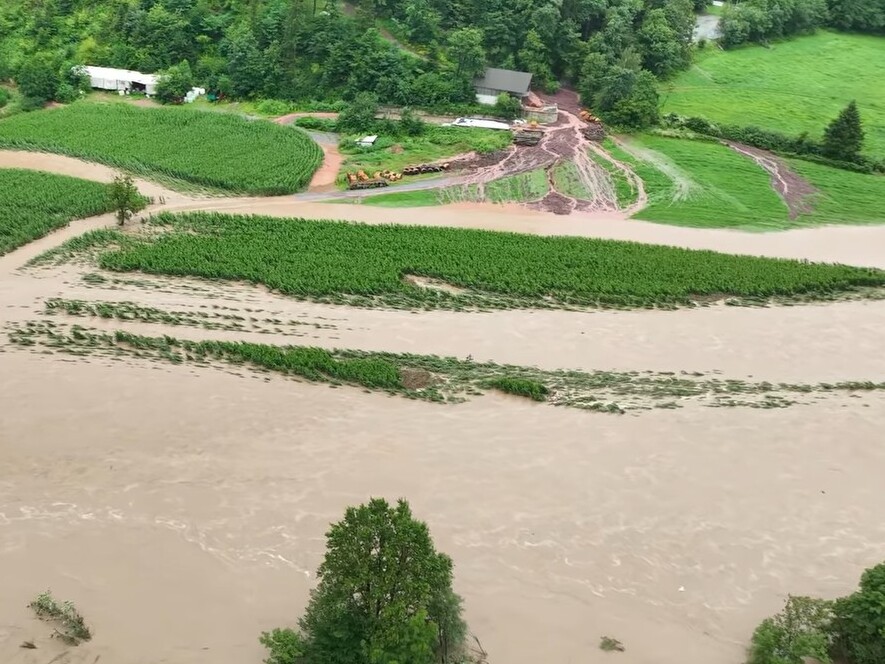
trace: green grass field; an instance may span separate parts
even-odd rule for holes
[[[181,108],[140,108],[124,104],[99,104],[79,102],[66,107],[16,115],[0,121],[0,147],[35,150],[69,155],[114,166],[151,178],[171,179],[195,185],[259,195],[269,195],[293,193],[305,187],[322,161],[322,151],[304,132],[263,121],[249,121],[231,114],[194,112]]]
[[[885,177],[851,172],[796,159],[787,160],[787,165],[816,188],[811,211],[790,220],[787,208],[771,185],[769,174],[751,160],[723,145],[711,142],[645,135],[627,139],[628,153],[609,142],[605,146],[615,157],[630,164],[644,182],[649,200],[648,206],[634,216],[644,220],[680,225],[716,228],[740,228],[744,230],[776,230],[808,225],[832,224],[885,223]]]
[[[485,184],[485,200],[495,203],[518,202],[534,201],[544,197],[549,190],[546,172],[541,168],[498,179]]]
[[[613,184],[617,198],[618,206],[623,209],[633,204],[636,200],[638,192],[634,188],[632,184],[627,178],[623,171],[614,164],[608,160],[591,150],[589,154],[592,160],[598,165],[606,170]]]
[[[752,298],[784,297],[823,298],[861,286],[885,286],[885,271],[731,255],[607,240],[534,236],[474,230],[344,223],[202,213],[176,214],[164,213],[153,218],[151,230],[166,230],[163,234],[125,235],[106,231],[92,235],[99,246],[115,246],[98,254],[98,263],[103,269],[253,282],[291,296],[327,301],[407,307],[456,307],[478,303],[470,297],[483,297],[482,305],[493,307],[599,305],[634,307],[687,304],[697,298],[734,296]],[[462,296],[416,286],[403,279],[408,275],[433,278],[470,291]],[[74,242],[80,250],[88,248],[88,236]]]
[[[440,198],[441,192],[437,189],[396,192],[372,196],[368,196],[358,201],[360,204],[382,207],[400,208],[401,207],[422,207],[439,205],[443,203]],[[334,200],[334,202],[350,203],[355,201],[344,199]]]
[[[814,138],[820,138],[824,128],[851,99],[857,100],[866,133],[865,154],[881,157],[885,156],[885,80],[881,73],[885,57],[885,38],[874,36],[854,35],[821,31],[816,34],[773,44],[769,47],[751,46],[725,51],[710,47],[698,53],[696,64],[662,87],[662,110],[688,116],[701,116],[713,121],[745,126],[754,125],[794,135],[806,132]]]
[[[108,187],[100,183],[35,171],[12,169],[0,169],[0,255],[6,253],[65,225],[71,220],[100,214],[111,210]]]
[[[814,198],[814,210],[806,215],[801,215],[796,221],[807,224],[840,222],[858,224],[885,223],[885,176],[879,175],[855,173],[797,159],[793,159],[788,162],[791,168],[817,188],[818,192]]]
[[[484,185],[484,195],[481,200],[477,185],[461,186],[453,186],[437,189],[394,192],[369,196],[358,200],[348,199],[340,199],[332,201],[338,203],[355,203],[380,207],[425,207],[463,201],[486,201],[496,203],[521,202],[534,201],[544,197],[549,190],[546,172],[541,168],[492,181]]]
[[[635,216],[644,220],[696,227],[753,229],[758,230],[785,228],[789,226],[788,210],[771,186],[769,175],[751,160],[718,143],[646,135],[628,140],[630,155],[617,148],[612,150],[613,156],[631,165],[644,182],[649,204]]]
[[[432,162],[470,152],[486,153],[505,148],[512,142],[512,136],[509,131],[469,128],[428,126],[422,135],[413,137],[403,136],[397,137],[380,135],[375,145],[370,148],[360,148],[353,143],[359,136],[346,136],[342,138],[341,151],[348,155],[341,170],[348,171],[356,171],[362,169],[368,172],[383,170],[399,171],[405,166]]]

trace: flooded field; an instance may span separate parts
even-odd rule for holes
[[[198,664],[258,664],[264,656],[256,638],[262,630],[295,623],[308,599],[329,523],[369,496],[408,497],[417,516],[427,521],[440,549],[452,555],[468,622],[495,664],[622,662],[626,664],[739,664],[754,625],[779,608],[787,592],[835,596],[852,590],[862,569],[880,561],[885,548],[881,480],[885,473],[885,392],[834,394],[810,404],[775,409],[686,407],[618,416],[586,412],[490,394],[451,406],[257,375],[240,369],[162,364],[130,358],[78,357],[7,344],[7,326],[47,321],[144,334],[446,355],[553,369],[710,372],[724,378],[812,383],[885,380],[885,301],[749,308],[714,306],[676,311],[600,311],[407,312],[295,302],[250,286],[107,273],[97,281],[89,264],[24,269],[27,260],[86,230],[111,225],[110,216],[81,221],[0,259],[0,662],[18,664]],[[612,212],[558,216],[486,204],[419,211],[324,205],[292,199],[203,199],[170,193],[162,209],[213,209],[284,216],[341,217],[374,223],[405,222],[607,237],[885,267],[885,227],[836,227],[761,235],[676,228],[623,220]],[[46,300],[59,297],[94,302],[128,301],[168,311],[257,317],[260,322],[241,330],[46,315]],[[73,599],[95,632],[93,641],[67,650],[26,606],[47,587],[60,599]],[[37,154],[35,167],[77,170],[79,162]],[[621,640],[627,652],[610,656],[597,648],[603,634]],[[110,169],[93,167],[72,174],[106,180]],[[1,165],[27,165],[27,159],[0,152]]]
[[[780,411],[696,409],[627,417],[592,415],[490,396],[456,407],[422,404],[345,389],[245,378],[214,371],[73,361],[9,352],[3,355],[0,516],[0,659],[21,662],[47,662],[45,628],[30,619],[26,603],[48,586],[60,597],[74,598],[95,629],[95,638],[66,661],[169,662],[259,662],[259,630],[296,620],[322,555],[324,530],[346,507],[373,495],[406,496],[456,563],[456,588],[465,596],[468,621],[496,662],[604,661],[596,646],[601,635],[612,634],[627,644],[624,663],[701,664],[739,662],[743,644],[756,621],[778,607],[786,591],[835,595],[849,591],[862,568],[877,561],[885,544],[880,508],[885,452],[876,442],[885,423],[885,399],[859,409],[846,401]],[[26,652],[17,648],[22,640],[35,638],[41,649]]]

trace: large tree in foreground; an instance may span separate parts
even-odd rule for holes
[[[460,600],[452,589],[452,562],[449,557],[436,551],[426,524],[413,518],[409,505],[402,499],[393,507],[382,499],[372,499],[368,504],[348,508],[342,521],[334,525],[327,534],[327,550],[325,558],[317,573],[319,585],[313,592],[305,614],[299,622],[300,634],[288,629],[262,634],[261,641],[271,652],[267,664],[430,664],[462,661],[465,626],[461,618]]]
[[[864,135],[862,128],[860,116],[855,101],[851,101],[829,125],[825,130],[823,147],[826,155],[832,158],[847,161],[853,161],[859,156],[863,141]]]

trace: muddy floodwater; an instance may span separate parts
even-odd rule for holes
[[[7,331],[34,322],[168,336],[445,355],[552,369],[700,372],[723,379],[804,383],[885,380],[885,300],[752,308],[717,306],[671,311],[399,311],[299,302],[250,286],[98,272],[89,261],[26,269],[26,261],[85,231],[114,224],[108,215],[81,221],[0,258],[0,664],[260,664],[260,631],[297,623],[324,552],[324,533],[346,508],[375,496],[406,497],[456,564],[455,586],[465,601],[466,619],[494,664],[741,664],[754,625],[780,608],[787,593],[834,597],[852,591],[862,570],[885,558],[885,391],[821,393],[789,408],[706,407],[688,402],[683,408],[611,416],[488,394],[454,406],[263,376],[240,369],[68,355],[10,344]],[[152,210],[217,210],[385,223],[398,222],[616,238],[745,253],[885,267],[885,226],[805,229],[771,235],[678,228],[628,220],[612,209],[557,216],[523,208],[470,204],[418,211],[316,203],[295,198],[200,198],[141,183],[159,202]],[[124,301],[194,319],[200,314],[256,321],[238,329],[46,315],[51,297],[95,303]],[[58,599],[73,599],[94,631],[94,640],[71,649],[60,643],[26,605],[48,587]],[[0,165],[32,167],[107,181],[112,170],[61,157],[0,151]],[[597,645],[604,634],[624,642],[624,653],[602,653]]]
[[[93,361],[88,363],[18,353],[1,355],[0,492],[0,661],[45,663],[60,645],[47,642],[45,627],[30,618],[26,603],[48,586],[60,597],[74,597],[96,634],[63,662],[156,662],[237,664],[260,661],[259,631],[297,619],[323,552],[323,532],[348,506],[372,496],[408,496],[416,512],[429,522],[439,547],[452,555],[471,627],[496,662],[595,662],[607,657],[596,648],[601,634],[615,635],[628,646],[620,661],[630,663],[705,664],[738,662],[753,623],[778,607],[785,592],[832,594],[848,592],[863,567],[879,560],[885,547],[881,478],[885,472],[885,401],[875,398],[865,409],[837,399],[811,409],[768,411],[699,408],[633,417],[599,416],[490,396],[452,408],[341,389],[172,367]],[[22,640],[36,640],[39,650],[20,650]]]

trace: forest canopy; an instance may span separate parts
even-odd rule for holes
[[[657,103],[655,82],[690,66],[695,13],[705,7],[706,0],[357,0],[354,4],[328,0],[5,0],[0,6],[0,79],[23,79],[27,108],[48,100],[71,101],[85,84],[70,73],[72,65],[87,64],[165,73],[185,86],[189,80],[222,96],[245,99],[267,98],[294,101],[351,101],[361,92],[374,93],[381,103],[440,109],[473,100],[473,81],[486,65],[532,72],[534,88],[553,93],[563,82],[580,91],[583,101],[611,121],[625,125],[653,122],[657,115],[650,106]],[[724,14],[727,44],[787,35],[826,23],[848,30],[881,31],[885,23],[880,0],[745,0]]]

